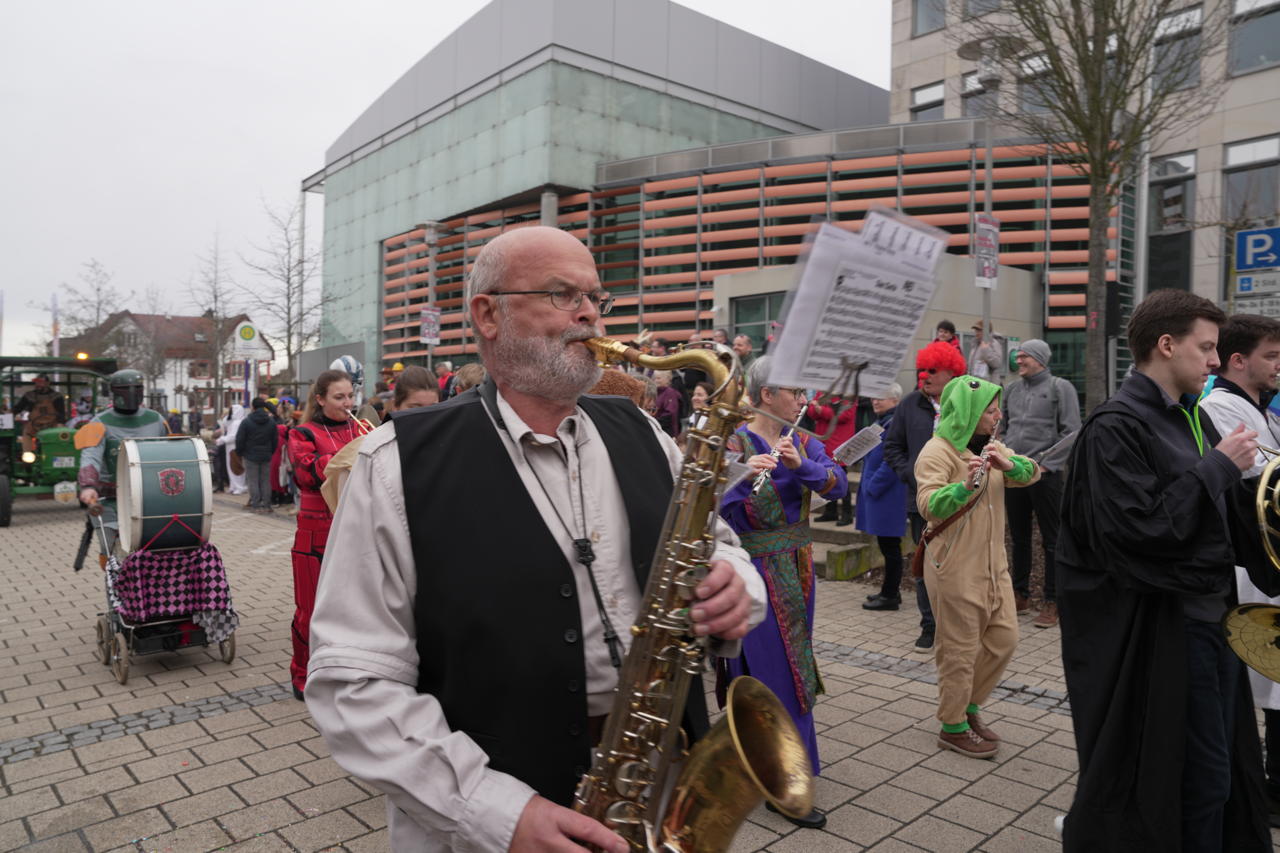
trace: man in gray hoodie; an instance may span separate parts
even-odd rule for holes
[[[1078,393],[1067,380],[1054,376],[1049,369],[1050,347],[1041,339],[1031,339],[1022,343],[1016,355],[1019,378],[1012,381],[1003,395],[1005,442],[1016,454],[1035,457],[1081,426]],[[1030,610],[1029,585],[1031,562],[1033,512],[1041,533],[1045,562],[1044,604],[1033,625],[1038,628],[1052,627],[1058,620],[1055,591],[1054,553],[1056,548],[1063,483],[1062,472],[1045,469],[1039,481],[1028,488],[1013,490],[1006,494],[1006,509],[1012,543],[1012,580],[1018,613]]]

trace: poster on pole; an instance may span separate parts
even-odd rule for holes
[[[996,217],[985,213],[975,215],[975,242],[976,286],[982,288],[995,289],[998,276],[998,266],[1000,222]]]
[[[856,234],[826,222],[811,244],[796,287],[789,300],[779,339],[770,351],[773,361],[768,382],[772,385],[829,390],[841,380],[847,366],[867,362],[860,378],[859,394],[871,397],[883,397],[896,377],[934,292],[936,267],[946,247],[947,233],[887,208],[873,208]]]
[[[433,306],[427,306],[420,309],[420,343],[432,346],[440,345],[441,314],[441,310]]]

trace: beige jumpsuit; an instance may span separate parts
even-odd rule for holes
[[[977,503],[930,543],[924,561],[926,586],[937,623],[935,657],[939,681],[938,719],[944,724],[964,723],[968,704],[982,705],[999,681],[1017,645],[1018,633],[1014,596],[1006,558],[1004,488],[1026,486],[1040,478],[1038,465],[1028,483],[1015,483],[994,467],[988,471],[985,487],[975,499]],[[929,498],[937,489],[966,479],[971,451],[959,452],[945,439],[936,435],[922,448],[915,467],[918,511],[933,525],[944,521],[928,512]],[[1008,458],[1013,452],[997,441],[997,452]]]

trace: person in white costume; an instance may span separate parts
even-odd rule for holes
[[[1280,419],[1267,407],[1277,392],[1276,380],[1280,370],[1280,321],[1259,315],[1236,314],[1220,330],[1218,353],[1221,364],[1212,388],[1199,404],[1222,435],[1230,434],[1240,424],[1257,432],[1259,446],[1280,447]],[[1249,679],[1255,704],[1263,710],[1265,722],[1266,772],[1272,826],[1280,826],[1280,685],[1250,668]],[[1280,605],[1280,597],[1269,597],[1256,587],[1243,567],[1236,566],[1237,590],[1240,603],[1267,603]],[[1246,481],[1260,476],[1268,460],[1268,455],[1260,450],[1251,468],[1242,473]]]

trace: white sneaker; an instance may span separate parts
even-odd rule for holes
[[[1065,820],[1065,815],[1059,815],[1054,818],[1054,827],[1059,837],[1063,835]]]

